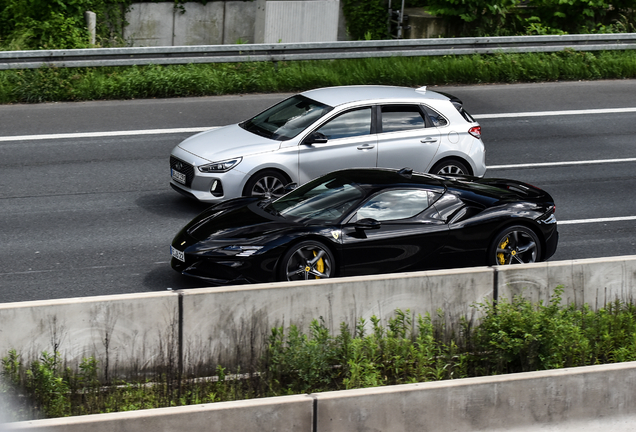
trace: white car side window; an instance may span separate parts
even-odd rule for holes
[[[317,130],[329,139],[334,139],[351,137],[371,134],[371,107],[357,109],[343,113],[334,118]]]
[[[384,133],[426,128],[426,125],[418,106],[410,105],[386,105],[381,108],[382,121],[381,119],[382,131]]]

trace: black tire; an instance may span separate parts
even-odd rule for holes
[[[434,165],[428,173],[434,174],[441,175],[471,175],[471,171],[469,169],[466,164],[456,159],[450,159],[441,161]]]
[[[264,170],[255,174],[249,179],[244,188],[243,193],[244,196],[258,196],[270,199],[275,199],[285,194],[285,187],[289,180],[281,173],[275,170]]]
[[[327,246],[317,241],[307,240],[299,243],[290,248],[281,258],[278,279],[282,281],[324,279],[333,277],[335,273],[335,261],[333,255]]]
[[[520,225],[515,225],[504,229],[495,237],[489,249],[488,262],[489,265],[505,265],[536,262],[540,261],[541,257],[541,245],[538,237],[534,231],[527,227]]]

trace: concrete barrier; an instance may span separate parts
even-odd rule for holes
[[[506,298],[511,299],[516,295],[520,295],[535,302],[541,301],[548,302],[555,287],[561,284],[564,288],[563,303],[580,305],[587,304],[596,309],[616,300],[627,302],[632,302],[636,294],[636,256],[625,256],[604,258],[538,263],[519,266],[507,266],[497,267],[496,299]]]
[[[0,357],[4,357],[10,349],[15,349],[27,363],[38,358],[44,350],[50,353],[59,352],[61,357],[71,367],[76,366],[85,357],[93,356],[100,361],[100,369],[106,369],[103,373],[115,373],[133,370],[142,371],[158,364],[163,364],[169,356],[177,357],[175,349],[178,336],[178,297],[172,293],[159,293],[107,296],[0,304]]]
[[[94,432],[110,431],[133,432],[150,430],[158,432],[245,431],[347,432],[352,431],[475,431],[632,431],[636,422],[636,362],[617,364],[423,383],[273,398],[182,407],[178,407],[4,424],[7,431]]]
[[[17,430],[28,431],[65,432],[143,432],[147,431],[158,432],[224,432],[228,431],[245,432],[284,431],[311,431],[313,422],[313,399],[306,395],[288,396],[232,402],[220,402],[211,404],[144,410],[106,414],[102,414],[11,423],[0,425],[0,431],[13,431]]]
[[[368,319],[374,315],[386,322],[396,309],[409,310],[414,314],[435,314],[441,308],[450,333],[461,317],[474,321],[479,318],[475,304],[521,295],[534,301],[548,301],[557,285],[564,285],[563,303],[588,304],[595,309],[615,300],[633,301],[636,273],[636,256],[622,257],[541,263],[517,266],[472,268],[321,280],[304,283],[286,283],[185,290],[181,291],[0,304],[0,357],[14,348],[27,363],[37,358],[43,351],[58,352],[70,367],[77,366],[83,357],[94,356],[108,373],[119,375],[152,368],[156,364],[168,360],[185,368],[214,369],[216,365],[250,371],[260,357],[273,327],[289,327],[292,323],[306,332],[312,320],[321,318],[332,333],[337,333],[342,322],[354,328],[359,318]]]
[[[321,318],[332,333],[337,333],[343,321],[353,330],[359,318],[367,320],[374,315],[386,322],[396,309],[409,310],[417,314],[431,313],[434,317],[438,309],[444,310],[448,331],[455,331],[461,317],[475,318],[476,311],[471,304],[492,299],[493,269],[485,268],[397,274],[314,281],[310,283],[278,283],[220,289],[216,288],[191,290],[183,293],[183,324],[184,364],[200,369],[206,364],[213,368],[218,364],[250,370],[261,355],[273,327],[287,327],[292,323],[305,332],[312,320]]]
[[[574,430],[585,431],[602,425],[606,431],[634,430],[636,416],[636,394],[633,390],[636,383],[636,362],[555,370],[404,385],[388,387],[316,394],[317,404],[317,431],[343,432],[354,430],[379,431],[488,431]]]

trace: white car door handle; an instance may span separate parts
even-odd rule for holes
[[[374,148],[375,146],[371,144],[364,144],[357,147],[358,150],[369,150]]]
[[[421,140],[421,143],[432,143],[437,142],[437,138],[427,137]]]

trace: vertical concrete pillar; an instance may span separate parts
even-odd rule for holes
[[[91,11],[85,11],[84,16],[87,26],[89,34],[89,41],[91,45],[95,45],[96,41],[96,14]]]

